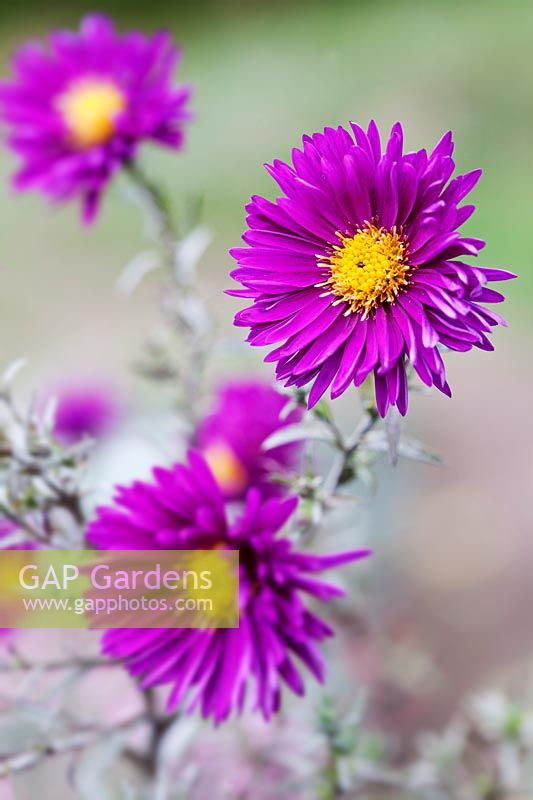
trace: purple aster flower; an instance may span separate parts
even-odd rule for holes
[[[57,406],[54,424],[54,432],[58,440],[65,444],[74,443],[86,437],[97,439],[108,433],[116,423],[120,416],[119,404],[111,391],[102,385],[94,383],[76,384],[61,388],[57,393]]]
[[[10,544],[6,544],[6,540],[11,537],[19,531],[19,527],[15,523],[8,519],[4,518],[0,518],[0,550],[34,550],[38,547],[37,543],[30,540],[18,539]]]
[[[100,508],[88,531],[88,542],[102,549],[206,549],[223,547],[240,550],[239,592],[240,624],[237,629],[180,629],[110,630],[104,635],[103,648],[108,655],[125,660],[130,673],[140,679],[143,687],[171,684],[168,710],[182,704],[187,712],[199,707],[204,717],[212,717],[218,724],[234,711],[241,713],[247,701],[267,719],[279,709],[283,682],[296,694],[304,694],[304,683],[296,663],[301,661],[320,682],[324,677],[324,663],[316,644],[333,633],[326,623],[307,608],[303,598],[305,594],[324,602],[343,594],[339,588],[313,578],[313,573],[364,557],[368,551],[355,551],[326,556],[296,552],[290,539],[277,534],[296,508],[297,500],[272,498],[264,501],[257,489],[250,490],[241,516],[231,522],[227,517],[222,495],[209,468],[199,454],[191,451],[188,465],[154,469],[152,483],[137,482],[128,488],[118,488],[114,506]]]
[[[135,30],[119,36],[111,19],[102,15],[89,15],[83,19],[79,32],[59,31],[52,32],[46,47],[37,42],[26,43],[13,59],[14,78],[0,84],[0,102],[3,117],[10,127],[9,145],[21,158],[22,166],[15,178],[15,185],[19,190],[38,189],[54,200],[66,200],[82,195],[84,220],[89,221],[95,217],[102,192],[117,169],[135,157],[139,143],[146,140],[177,149],[183,143],[183,125],[190,116],[185,106],[190,94],[188,87],[172,85],[172,74],[181,53],[165,31],[148,37]]]
[[[281,484],[272,479],[272,475],[286,473],[298,466],[301,444],[290,444],[277,447],[265,452],[262,446],[267,437],[282,427],[299,422],[302,417],[302,409],[294,408],[286,416],[282,413],[290,399],[276,391],[269,383],[256,379],[237,379],[220,386],[213,410],[200,425],[197,435],[197,442],[226,499],[242,499],[250,487],[254,486],[260,489],[263,497],[278,494],[284,489]]]
[[[264,359],[277,363],[276,374],[287,386],[313,383],[308,401],[311,408],[328,389],[335,399],[352,384],[358,386],[373,372],[377,407],[382,417],[393,404],[405,415],[408,403],[406,367],[409,362],[423,382],[451,395],[438,345],[462,352],[475,347],[493,350],[486,333],[505,320],[480,303],[503,301],[503,296],[485,284],[516,276],[506,271],[467,264],[485,244],[481,240],[461,235],[458,230],[475,209],[473,205],[459,205],[475,185],[482,171],[478,170],[450,179],[454,170],[452,135],[447,133],[428,156],[425,150],[404,154],[402,127],[396,123],[383,152],[376,124],[372,121],[366,131],[352,122],[350,132],[341,127],[304,137],[302,149],[292,151],[293,167],[278,160],[266,167],[284,194],[273,202],[255,195],[247,207],[248,229],[242,238],[248,246],[230,251],[240,266],[231,275],[246,288],[228,293],[254,300],[252,305],[238,313],[234,324],[251,328],[248,339],[253,346],[277,345]]]

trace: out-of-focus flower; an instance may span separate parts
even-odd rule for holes
[[[463,261],[477,255],[485,242],[459,234],[458,229],[473,213],[474,205],[459,205],[476,183],[482,171],[478,170],[450,179],[454,169],[452,135],[447,133],[428,156],[425,150],[403,154],[403,131],[396,123],[383,152],[376,124],[371,122],[366,132],[353,122],[350,132],[341,127],[304,137],[302,149],[292,152],[293,167],[278,160],[266,168],[284,192],[274,203],[255,195],[247,207],[248,229],[242,238],[248,246],[230,251],[240,266],[231,275],[245,287],[228,293],[253,300],[253,305],[236,314],[235,325],[252,328],[248,340],[253,346],[278,345],[264,359],[277,363],[277,377],[288,385],[303,386],[313,381],[308,403],[312,407],[329,388],[333,399],[353,384],[357,387],[373,372],[378,411],[383,417],[392,404],[404,415],[408,407],[406,362],[410,362],[424,383],[450,395],[439,345],[460,351],[493,348],[486,334],[503,319],[480,303],[503,301],[503,296],[485,284],[514,277],[509,271],[472,266]]]
[[[272,479],[273,475],[286,473],[297,467],[302,445],[294,443],[280,446],[264,452],[262,445],[269,436],[282,427],[299,422],[303,416],[300,408],[293,408],[287,415],[283,414],[289,399],[277,391],[264,381],[247,379],[232,380],[219,388],[212,411],[200,425],[197,436],[197,443],[226,498],[231,499],[243,498],[250,487],[258,487],[264,497],[279,494],[283,489],[282,483]]]
[[[14,522],[9,519],[4,518],[0,518],[0,550],[34,550],[38,548],[38,543],[27,538],[25,532]],[[3,631],[6,629],[0,629]]]
[[[15,178],[15,185],[19,190],[38,189],[54,200],[67,200],[81,195],[83,199],[83,216],[86,221],[92,220],[97,212],[101,194],[113,174],[125,163],[135,158],[138,146],[144,140],[178,149],[183,143],[183,127],[190,115],[185,106],[190,94],[188,87],[172,85],[172,74],[181,53],[165,31],[148,37],[135,30],[119,36],[111,19],[102,15],[89,15],[83,19],[79,32],[55,31],[50,36],[46,47],[38,42],[29,42],[16,53],[13,63],[14,77],[0,85],[0,103],[3,117],[10,127],[9,145],[21,158],[22,166]]]
[[[26,539],[24,537],[19,531],[18,526],[10,520],[4,518],[0,518],[0,549],[15,550],[32,550],[37,548],[36,543]]]
[[[362,550],[324,556],[295,552],[290,538],[276,535],[296,508],[297,498],[263,500],[258,490],[250,489],[242,514],[231,523],[227,518],[223,498],[212,474],[201,456],[191,451],[188,465],[154,469],[152,483],[139,482],[118,489],[114,505],[100,508],[88,529],[88,541],[100,549],[205,549],[225,547],[240,550],[239,591],[240,625],[235,629],[178,629],[110,630],[104,635],[103,648],[110,656],[124,659],[131,674],[140,677],[143,686],[172,684],[167,706],[170,710],[182,703],[187,711],[200,707],[203,716],[212,718],[218,723],[234,712],[242,711],[247,701],[267,719],[280,708],[282,683],[298,694],[304,694],[304,683],[294,659],[304,664],[319,681],[324,680],[324,663],[316,643],[333,634],[332,629],[306,607],[302,597],[303,592],[325,602],[344,593],[339,588],[312,578],[312,574],[365,556],[368,552]]]
[[[101,438],[111,430],[118,420],[121,414],[117,399],[108,388],[96,383],[82,383],[63,387],[57,391],[57,404],[54,423],[54,434],[62,444],[72,444],[86,437],[97,439]]]

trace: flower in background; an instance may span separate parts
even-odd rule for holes
[[[262,447],[266,439],[277,430],[300,421],[302,417],[302,409],[294,408],[284,415],[289,398],[276,391],[269,383],[256,379],[236,379],[221,386],[217,394],[213,410],[200,425],[197,435],[197,444],[216,479],[225,497],[229,499],[243,498],[250,487],[260,488],[263,496],[272,496],[283,491],[282,483],[273,479],[272,475],[287,473],[298,466],[301,444],[292,443],[264,451]]]
[[[9,145],[22,159],[22,166],[14,180],[19,190],[38,189],[54,200],[66,200],[82,195],[84,220],[91,221],[96,215],[101,194],[114,173],[124,164],[135,158],[138,146],[142,141],[150,141],[176,149],[182,146],[184,123],[190,118],[186,105],[190,92],[187,87],[172,85],[172,77],[180,52],[165,31],[148,37],[135,30],[119,36],[111,19],[102,15],[89,15],[83,19],[79,32],[55,31],[49,36],[48,47],[36,42],[29,42],[19,50],[13,61],[14,77],[0,85],[0,103],[3,118],[10,127]]]
[[[325,556],[295,552],[291,539],[277,534],[296,508],[297,498],[263,500],[258,489],[250,489],[242,514],[232,522],[228,520],[222,495],[209,468],[199,454],[191,451],[188,465],[154,469],[152,483],[139,482],[118,489],[114,505],[99,508],[87,534],[90,543],[101,549],[205,549],[225,547],[238,550],[240,557],[239,590],[240,627],[235,629],[146,629],[108,630],[103,637],[103,649],[108,655],[124,660],[131,674],[139,678],[143,687],[172,684],[167,706],[170,710],[182,704],[187,712],[199,707],[204,717],[211,717],[218,723],[244,708],[246,700],[267,719],[280,708],[282,683],[297,694],[304,694],[304,684],[295,660],[304,664],[319,681],[324,680],[324,663],[316,644],[334,632],[328,625],[308,609],[303,599],[304,593],[324,602],[343,594],[339,588],[315,579],[311,574],[366,556],[368,551],[354,551]]]
[[[248,340],[254,346],[277,345],[264,359],[277,363],[276,375],[288,386],[313,383],[308,401],[311,408],[329,388],[332,399],[338,397],[352,384],[358,386],[373,372],[377,407],[383,417],[391,404],[405,415],[408,403],[406,367],[409,361],[422,381],[450,395],[439,345],[458,351],[494,349],[486,334],[503,319],[480,303],[503,301],[503,296],[485,284],[516,276],[503,270],[472,266],[464,261],[478,255],[485,242],[459,234],[458,230],[475,209],[473,205],[459,205],[475,185],[482,171],[478,170],[450,179],[454,169],[452,135],[447,133],[428,156],[425,150],[404,154],[402,127],[396,123],[383,152],[376,124],[372,121],[366,131],[352,122],[350,132],[341,127],[304,137],[302,149],[292,150],[293,167],[278,160],[266,168],[284,193],[273,202],[255,195],[248,206],[248,229],[242,238],[248,246],[230,251],[240,266],[231,275],[246,288],[228,292],[254,302],[236,315],[235,325],[252,328]]]
[[[57,393],[57,403],[54,422],[54,434],[62,444],[70,444],[75,443],[86,437],[98,439],[107,434],[117,422],[120,416],[119,405],[116,398],[108,388],[95,383],[72,385],[60,389]]]
[[[0,550],[4,549],[9,550],[32,550],[37,548],[37,543],[33,541],[25,539],[19,532],[20,530],[17,524],[6,518],[0,518]]]

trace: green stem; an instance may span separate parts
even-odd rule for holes
[[[323,784],[321,794],[321,800],[336,800],[344,795],[339,783],[339,774],[337,758],[334,753],[330,753],[323,775]]]
[[[175,349],[176,367],[170,371],[178,376],[180,390],[183,400],[180,410],[194,429],[200,409],[199,401],[207,357],[211,349],[212,323],[204,302],[197,291],[194,271],[181,266],[178,256],[179,233],[174,224],[171,213],[163,193],[144,173],[136,162],[132,162],[125,168],[141,205],[152,226],[172,282],[165,290],[162,296],[162,310],[174,335],[178,341]]]
[[[365,409],[364,415],[351,436],[345,440],[334,422],[322,419],[330,426],[334,434],[335,444],[339,454],[325,482],[325,488],[328,495],[333,495],[339,487],[351,481],[356,477],[353,465],[354,456],[364,442],[365,437],[376,427],[380,420],[377,410],[374,405],[368,404]]]
[[[141,205],[154,229],[155,236],[160,244],[167,264],[175,274],[175,253],[179,235],[174,225],[166,199],[160,190],[145,174],[136,162],[131,161],[125,168]],[[179,283],[179,276],[175,275],[175,276]]]

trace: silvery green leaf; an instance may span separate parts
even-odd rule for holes
[[[373,493],[377,490],[377,480],[373,470],[366,466],[364,462],[358,461],[357,468],[357,478],[361,485],[369,491]],[[386,446],[385,444],[384,452],[386,452]]]
[[[388,412],[384,420],[384,427],[386,439],[388,446],[389,458],[392,465],[395,466],[398,460],[400,440],[401,436],[401,416],[396,407],[391,407]]]
[[[176,246],[175,256],[176,262],[176,273],[181,277],[188,277],[192,275],[196,267],[212,240],[212,236],[209,230],[203,226],[199,226],[194,229],[184,238],[179,241]]]
[[[398,444],[398,456],[403,458],[421,463],[436,465],[444,465],[441,457],[436,453],[430,450],[422,443],[411,437],[402,436]],[[365,444],[366,451],[378,453],[385,453],[389,452],[389,444],[386,435],[381,431],[373,431],[367,438]]]
[[[29,750],[44,744],[50,729],[50,716],[43,710],[36,707],[31,709],[11,709],[0,714],[0,757],[20,751]]]
[[[262,450],[267,451],[289,443],[308,440],[319,441],[334,443],[334,437],[331,430],[320,424],[305,421],[302,423],[296,423],[279,429],[265,439],[262,445]]]
[[[145,277],[150,273],[161,266],[160,258],[157,252],[153,251],[146,251],[138,254],[128,263],[120,275],[116,283],[116,288],[119,293],[125,295],[131,294],[140,284]]]
[[[26,358],[19,358],[11,363],[5,370],[2,377],[2,382],[5,388],[10,386],[20,371],[26,366],[28,362]]]
[[[176,718],[167,730],[162,743],[160,758],[169,765],[174,762],[186,752],[188,748],[198,735],[200,726],[198,718],[191,716],[181,716]]]
[[[134,785],[129,781],[122,780],[119,789],[117,800],[146,800],[146,796],[143,797],[140,787]]]
[[[398,450],[400,457],[426,464],[430,464],[443,467],[444,463],[442,457],[437,453],[428,449],[422,442],[410,437],[403,437],[400,442]]]
[[[521,754],[515,743],[505,741],[500,744],[497,753],[497,757],[500,776],[500,781],[503,787],[510,791],[519,789],[522,769],[521,766]]]
[[[52,396],[47,401],[43,411],[39,416],[38,420],[42,431],[49,433],[53,432],[55,425],[55,419],[57,410],[58,402],[57,396]]]
[[[114,786],[109,774],[113,766],[117,761],[124,747],[127,737],[123,732],[116,732],[108,736],[105,740],[83,751],[74,764],[71,774],[71,779],[82,800],[93,800],[97,798],[101,800],[118,800],[120,793],[118,786]]]
[[[181,762],[187,763],[186,755],[191,745],[199,735],[200,722],[197,718],[180,716],[176,718],[166,732],[160,746],[158,753],[156,779],[153,796],[153,800],[168,800],[172,797],[180,797],[176,792],[175,766]]]
[[[304,497],[299,504],[298,515],[299,533],[301,534],[310,529],[317,527],[321,522],[323,515],[323,508],[322,503],[316,500]]]

